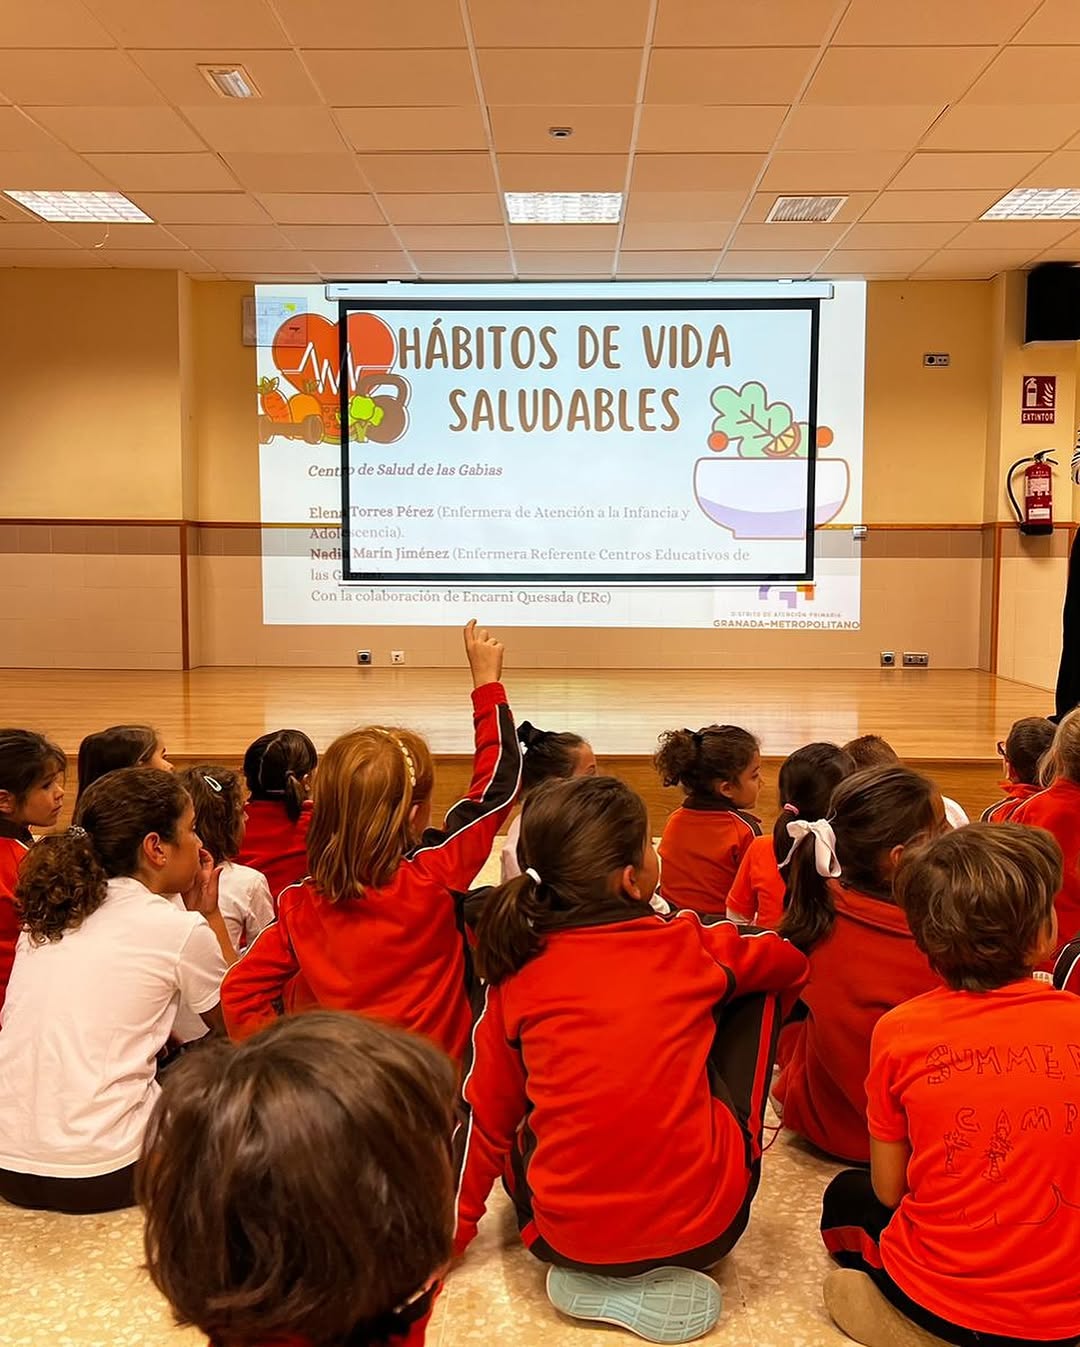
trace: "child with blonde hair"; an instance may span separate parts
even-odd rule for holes
[[[471,622],[465,629],[466,652],[473,677],[475,751],[472,782],[465,797],[451,808],[442,830],[429,829],[434,767],[429,747],[417,733],[403,728],[369,727],[341,735],[326,751],[314,781],[312,817],[308,836],[309,878],[279,895],[277,923],[265,929],[224,980],[221,1002],[231,1036],[246,1038],[274,1019],[282,997],[290,1010],[309,1000],[326,1008],[360,1012],[424,1034],[460,1061],[473,1023],[468,992],[469,966],[455,895],[468,889],[491,852],[496,835],[511,810],[520,784],[521,752],[501,676],[503,646]]]

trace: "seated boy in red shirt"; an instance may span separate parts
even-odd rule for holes
[[[1006,797],[990,806],[981,816],[981,821],[996,823],[1009,821],[1021,804],[1042,791],[1040,773],[1042,761],[1052,745],[1055,732],[1055,725],[1044,717],[1026,717],[1014,723],[1005,742],[997,746],[1006,770],[1006,780],[1001,783]]]
[[[868,1345],[924,1340],[917,1330],[956,1345],[1071,1344],[1080,1339],[1080,1071],[1080,999],[1062,995],[1031,975],[1057,942],[1053,900],[1061,882],[1061,851],[1048,832],[1007,824],[978,824],[938,838],[903,861],[894,890],[921,949],[945,984],[884,1015],[875,1029],[867,1087],[872,1169],[839,1173],[825,1193],[821,1226],[825,1245],[842,1268],[828,1275],[823,1294],[832,1319],[854,1340]]]

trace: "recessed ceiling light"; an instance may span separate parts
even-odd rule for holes
[[[260,92],[255,82],[243,66],[231,66],[199,65],[199,70],[215,90],[224,97],[239,99],[247,99],[260,97]]]
[[[518,224],[537,223],[550,224],[579,223],[618,223],[622,209],[623,193],[613,192],[578,193],[540,192],[506,192],[505,197],[510,223]]]
[[[781,196],[776,199],[766,218],[766,223],[828,223],[834,219],[848,199],[844,194],[830,196]]]
[[[154,223],[152,219],[121,193],[110,191],[33,191],[5,189],[4,194],[41,218],[51,222]]]
[[[1080,188],[1018,188],[1009,192],[985,212],[980,218],[984,220],[1035,219],[1057,219],[1080,218]]]

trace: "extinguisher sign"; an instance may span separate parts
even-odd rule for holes
[[[1055,420],[1056,394],[1056,375],[1024,375],[1022,381],[1021,424],[1053,424]]]

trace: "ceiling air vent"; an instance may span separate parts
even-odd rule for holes
[[[834,219],[848,199],[844,194],[833,196],[781,196],[776,199],[766,218],[766,223],[828,223]]]

